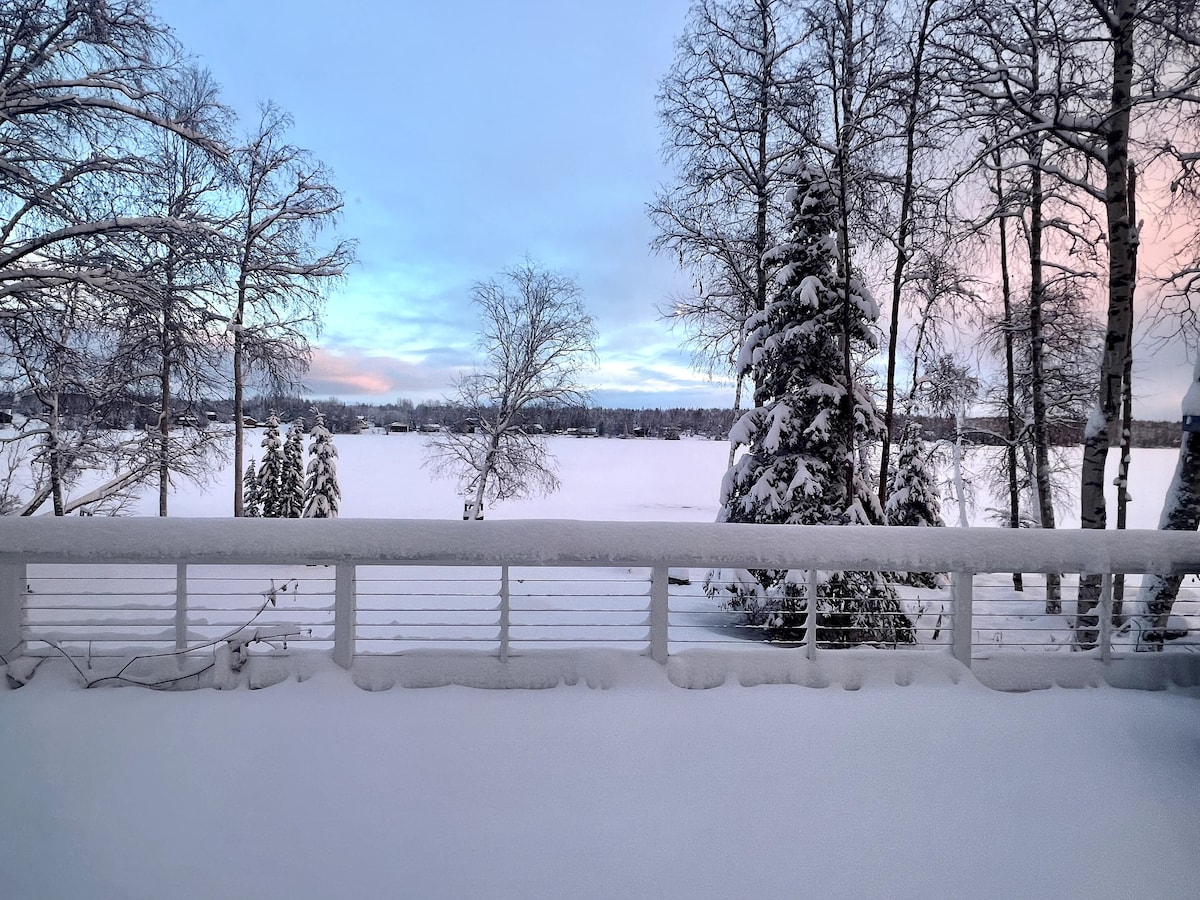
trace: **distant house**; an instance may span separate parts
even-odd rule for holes
[[[243,421],[244,427],[254,428],[258,427],[260,423],[253,417],[249,416],[244,416]]]
[[[436,433],[444,430],[442,425],[434,423],[424,423],[419,426],[418,431],[425,433]]]
[[[213,422],[217,421],[218,415],[217,411],[210,410],[205,412],[205,416],[208,421]]]
[[[176,417],[176,424],[185,427],[196,427],[199,423],[197,416],[190,414],[184,414]]]
[[[0,424],[13,424],[13,411],[9,408],[4,410],[0,410]]]
[[[387,424],[387,433],[408,433],[411,429],[409,424],[407,423],[397,421]]]

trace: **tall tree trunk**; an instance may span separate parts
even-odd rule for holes
[[[169,364],[164,356],[163,368],[160,374],[160,404],[158,448],[158,477],[159,517],[166,517],[168,513],[169,455],[169,440],[171,397]]]
[[[965,424],[965,406],[961,404],[955,412],[955,438],[952,448],[952,467],[959,518],[959,526],[963,528],[969,527],[969,521],[965,491],[965,480],[963,476],[963,454],[962,449]]]
[[[1107,319],[1104,351],[1101,361],[1097,404],[1085,428],[1081,474],[1081,525],[1086,529],[1105,529],[1108,523],[1104,490],[1107,455],[1120,413],[1125,366],[1133,317],[1134,260],[1131,250],[1131,224],[1129,217],[1128,151],[1131,97],[1134,71],[1134,36],[1139,0],[1112,0],[1110,38],[1113,49],[1112,90],[1106,132],[1105,200],[1108,237],[1109,274]],[[1097,573],[1081,576],[1076,608],[1076,645],[1083,650],[1095,647],[1098,640],[1098,615],[1093,612],[1100,599],[1101,574]]]
[[[1045,287],[1043,274],[1043,210],[1044,198],[1041,166],[1042,148],[1039,140],[1034,156],[1031,178],[1029,249],[1030,263],[1030,299],[1029,320],[1030,372],[1034,449],[1034,479],[1041,527],[1053,529],[1055,525],[1049,456],[1049,440],[1045,394],[1043,305],[1045,298]],[[1061,576],[1057,573],[1046,573],[1046,614],[1057,614],[1061,612]]]
[[[852,137],[853,95],[852,75],[854,71],[853,50],[854,43],[853,24],[857,19],[853,0],[846,0],[839,25],[843,30],[840,60],[833,62],[836,148],[835,162],[838,185],[838,266],[842,289],[842,330],[841,339],[842,373],[845,391],[842,410],[844,445],[842,468],[843,485],[848,511],[855,497],[854,420],[854,379],[851,350],[851,248],[849,230],[849,208],[847,196],[849,179],[847,154]]]
[[[733,408],[734,418],[734,422],[736,423],[740,413],[744,383],[744,376],[738,375],[735,382],[735,395]],[[735,460],[735,456],[738,444],[731,440],[729,446],[727,469],[732,468]]]
[[[56,391],[50,403],[49,425],[47,439],[49,446],[49,476],[54,516],[61,517],[65,515],[64,502],[64,488],[63,484],[64,470],[62,455],[62,444],[60,436],[60,414],[59,397]]]
[[[1160,530],[1195,531],[1200,525],[1200,431],[1185,430],[1182,435],[1179,458],[1173,478],[1167,492],[1159,524]],[[1138,626],[1143,640],[1160,642],[1184,575],[1178,573],[1147,575],[1139,594]],[[1195,365],[1191,385],[1183,400],[1183,414],[1195,423],[1200,415],[1200,356]]]
[[[237,303],[231,326],[234,338],[232,369],[234,396],[235,445],[234,450],[234,492],[233,517],[244,517],[244,501],[242,479],[244,468],[244,344],[243,340],[248,277],[250,247],[248,241],[243,248],[237,290]],[[247,221],[247,234],[252,230],[252,221]]]
[[[1003,329],[1006,380],[1005,395],[1006,423],[1006,462],[1009,498],[1009,528],[1020,529],[1020,488],[1018,476],[1018,439],[1019,433],[1016,408],[1015,341],[1011,286],[1007,242],[1007,218],[1002,214],[999,219],[1000,269],[1004,320]],[[999,151],[995,154],[997,190],[998,199],[1002,198],[1003,186]],[[1013,572],[1012,577],[1014,591],[1023,592],[1023,573]]]
[[[171,385],[173,347],[172,309],[174,282],[173,263],[168,255],[166,271],[166,280],[162,316],[162,328],[160,342],[160,373],[158,473],[159,517],[168,516],[169,456],[170,451]]]
[[[1132,392],[1133,338],[1132,329],[1127,338],[1127,351],[1123,374],[1120,449],[1117,482],[1117,507],[1116,528],[1123,531],[1127,526],[1127,509],[1130,497],[1128,487],[1132,445]],[[1136,178],[1135,165],[1131,162],[1128,167],[1129,219],[1131,226],[1131,270],[1136,292],[1137,264],[1137,253],[1140,240],[1140,227],[1138,223],[1136,207]],[[1114,627],[1124,625],[1124,599],[1125,577],[1122,572],[1113,577],[1113,596],[1112,615]],[[1131,330],[1133,324],[1131,316],[1130,323]]]
[[[470,520],[483,520],[483,506],[486,490],[486,484],[493,470],[495,456],[498,451],[501,431],[496,431],[489,440],[488,449],[486,450],[471,508],[468,512]]]
[[[233,515],[240,518],[244,515],[242,475],[244,471],[244,403],[243,370],[243,350],[242,333],[237,329],[234,334],[233,365],[233,385],[234,389],[233,406],[235,429],[234,464],[234,490]]]
[[[887,357],[886,392],[884,419],[885,434],[882,444],[879,471],[878,494],[881,507],[885,507],[888,499],[890,454],[894,422],[896,387],[896,369],[901,298],[905,273],[908,261],[908,244],[914,198],[915,165],[918,110],[923,87],[923,60],[928,36],[933,0],[926,0],[914,54],[912,92],[907,99],[905,126],[905,161],[896,249],[896,257],[893,271]]]

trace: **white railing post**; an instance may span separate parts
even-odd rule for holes
[[[666,664],[668,657],[669,625],[669,569],[664,566],[654,566],[651,573],[650,610],[650,655],[655,662]]]
[[[185,651],[188,646],[188,614],[187,563],[176,563],[176,598],[174,627],[175,631],[175,646],[177,651]]]
[[[818,581],[816,568],[809,566],[805,589],[807,606],[806,615],[806,650],[807,658],[811,660],[815,659],[817,652],[817,620],[818,598]]]
[[[22,630],[27,582],[26,567],[24,563],[0,564],[0,654],[9,659],[21,654],[24,648],[22,636]]]
[[[355,633],[356,603],[354,582],[355,578],[355,565],[346,563],[335,564],[334,625],[334,645],[332,657],[334,662],[343,668],[350,668],[355,653]]]
[[[954,657],[970,669],[972,659],[973,615],[973,572],[954,572],[951,577],[952,583],[952,608],[953,644],[952,649]]]
[[[501,662],[507,662],[509,654],[511,597],[510,588],[510,573],[508,565],[502,565],[501,570],[500,599],[499,644],[499,657]]]
[[[1113,574],[1106,573],[1102,576],[1099,608],[1100,614],[1100,636],[1101,658],[1105,665],[1111,660],[1111,643],[1113,592]]]

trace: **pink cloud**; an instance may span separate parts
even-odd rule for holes
[[[334,396],[344,399],[389,399],[400,396],[418,400],[439,397],[450,389],[452,374],[449,370],[425,364],[411,362],[388,356],[368,355],[353,351],[336,354],[316,347],[305,382],[314,396]]]

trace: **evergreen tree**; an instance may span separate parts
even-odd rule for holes
[[[300,518],[303,511],[306,497],[305,486],[304,448],[303,444],[304,422],[303,418],[298,418],[289,428],[283,450],[284,458],[280,484],[280,516],[287,518]]]
[[[309,451],[310,457],[305,493],[303,516],[307,518],[337,518],[340,497],[336,463],[337,451],[330,432],[325,426],[324,415],[317,410],[315,424],[312,430]]]
[[[909,422],[903,430],[896,465],[891,474],[888,500],[885,510],[887,525],[941,527],[945,524],[942,518],[936,479],[931,467],[931,454],[922,434],[920,423]],[[903,583],[919,587],[935,588],[941,586],[942,580],[938,573],[912,572],[901,575]]]
[[[266,432],[262,442],[263,456],[257,478],[258,499],[263,517],[281,517],[283,508],[281,489],[284,464],[284,453],[279,431],[279,419],[273,411],[268,418],[266,425]]]
[[[745,413],[731,432],[731,440],[748,448],[724,477],[719,521],[782,524],[875,524],[883,519],[877,498],[859,471],[847,480],[844,467],[858,458],[858,446],[881,435],[881,425],[869,394],[859,385],[846,383],[841,341],[847,340],[858,359],[875,346],[871,324],[879,310],[861,285],[839,263],[835,233],[836,199],[831,185],[800,168],[788,198],[790,213],[786,243],[770,251],[780,265],[774,293],[766,308],[748,318],[739,366],[755,382],[754,407]],[[912,643],[913,631],[894,594],[878,572],[819,572],[817,620],[818,640],[837,647],[874,641]],[[807,622],[805,591],[806,573],[769,570],[711,573],[707,586],[710,596],[723,595],[727,607],[745,612],[748,623],[777,638],[802,640]]]
[[[258,484],[256,472],[255,459],[250,458],[243,477],[244,497],[243,516],[248,517],[261,517],[261,499],[258,492]]]

